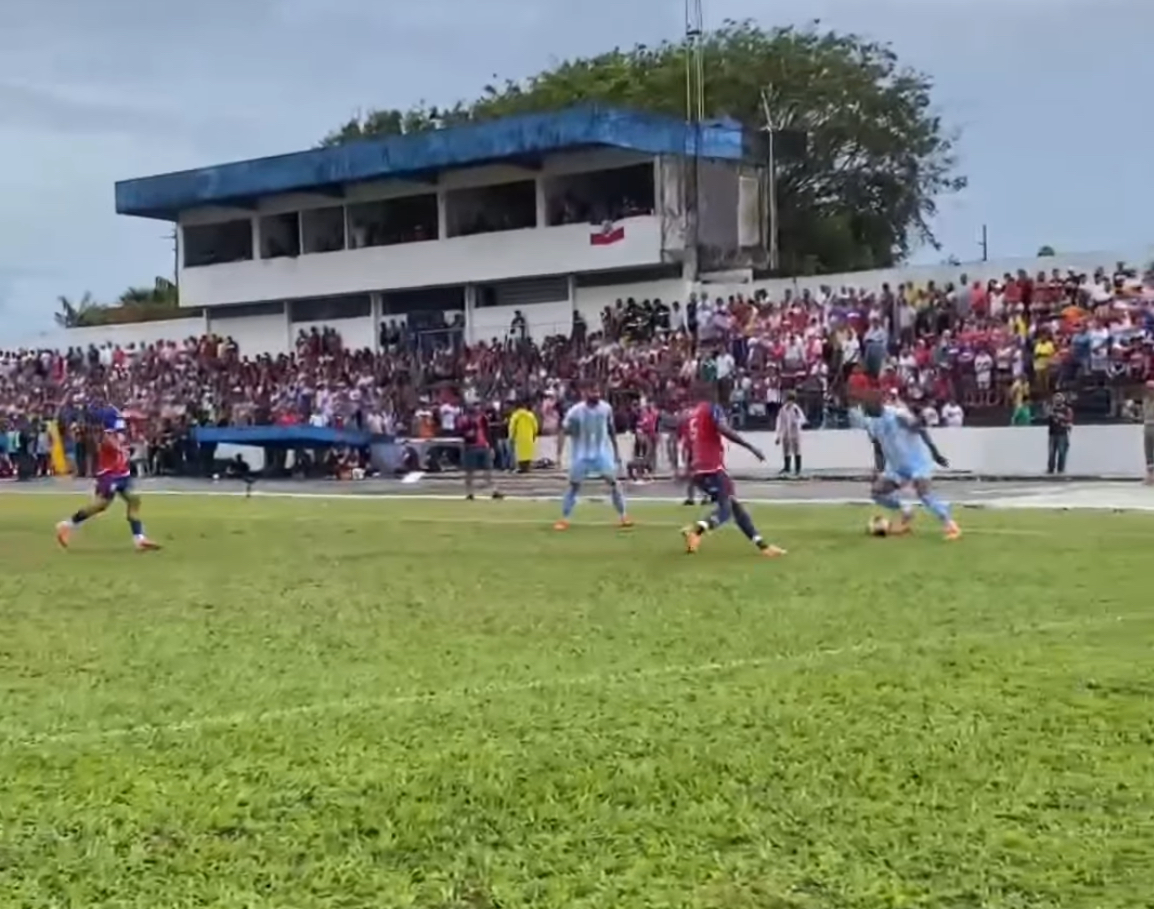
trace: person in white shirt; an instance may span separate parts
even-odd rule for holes
[[[806,422],[806,418],[796,399],[796,393],[792,390],[787,393],[785,402],[778,411],[775,429],[776,438],[775,443],[783,449],[784,465],[781,474],[786,476],[790,471],[792,457],[793,474],[796,476],[800,474],[802,462],[800,447],[801,432]]]
[[[988,351],[982,350],[976,354],[974,361],[974,367],[976,378],[977,387],[983,391],[988,391],[991,387],[992,383],[993,359]]]
[[[921,418],[924,424],[928,427],[936,427],[940,425],[940,420],[938,410],[931,404],[926,404],[921,411]]]
[[[946,427],[962,427],[964,423],[964,412],[962,407],[957,402],[951,401],[942,408],[942,420]]]
[[[723,351],[715,358],[716,370],[716,377],[718,381],[728,380],[732,375],[735,368],[735,361],[732,355],[727,351]]]
[[[857,364],[860,358],[861,346],[856,331],[848,330],[842,340],[841,348],[842,350],[842,362],[847,367]]]
[[[461,411],[454,403],[446,402],[440,406],[439,411],[440,427],[447,433],[451,433],[455,431],[456,427],[456,423]]]

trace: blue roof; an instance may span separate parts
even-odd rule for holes
[[[714,159],[742,160],[751,157],[752,141],[734,121],[704,123],[698,140],[689,124],[664,116],[585,106],[554,113],[524,115],[437,131],[357,141],[349,144],[118,182],[115,188],[117,213],[175,221],[180,211],[202,206],[248,203],[259,197],[313,189],[336,189],[347,184],[380,179],[428,178],[443,170],[511,159],[537,159],[546,154],[589,148],[610,147],[650,154],[695,154]]]

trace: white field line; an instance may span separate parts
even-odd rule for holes
[[[465,505],[462,495],[424,493],[400,494],[256,491],[249,497],[242,491],[212,490],[148,490],[147,496],[283,500],[312,500],[332,503],[345,501],[360,502],[374,501],[391,503],[414,502],[453,502]],[[413,524],[499,526],[543,526],[547,521],[542,519],[512,517],[407,515],[403,520]],[[872,506],[869,498],[751,499],[742,497],[743,503],[759,506]],[[962,527],[970,535],[1042,538],[1066,535],[1066,529]],[[1021,510],[1077,510],[1154,512],[1154,505],[1131,506],[1124,509],[1085,505],[1023,504],[1016,507]],[[285,517],[263,513],[233,513],[230,518],[296,522],[313,521],[315,517],[304,515]],[[629,499],[631,511],[638,506],[681,505],[682,497],[639,497]],[[77,497],[82,491],[41,488],[10,490],[16,495]],[[556,503],[560,498],[550,495],[506,495],[504,502]],[[1146,539],[1154,536],[1154,527],[1150,532],[1114,529],[1105,534],[1111,538]],[[682,528],[689,519],[685,521],[639,521],[641,527]],[[808,525],[773,524],[769,529],[776,533],[814,529]],[[574,520],[574,526],[606,526],[604,521]],[[595,494],[584,498],[589,505],[609,501],[603,495]],[[999,510],[984,503],[972,505],[970,509]],[[479,508],[487,507],[488,500],[483,499],[473,504]],[[357,517],[378,519],[378,515],[362,514]],[[967,507],[965,503],[957,503],[955,507]]]
[[[554,519],[484,516],[406,516],[402,519],[408,524],[500,527],[534,526],[547,529]],[[1046,538],[1062,534],[1059,530],[1050,531],[1027,528],[963,528],[966,534]],[[316,516],[296,515],[287,518],[271,513],[251,513],[233,516],[243,520],[264,521],[275,521],[280,523],[315,522]],[[627,533],[650,528],[669,529],[682,529],[691,520],[687,517],[686,521],[639,520],[633,528],[619,532]],[[572,526],[576,528],[596,528],[619,530],[613,520],[613,512],[606,511],[604,520],[572,520]],[[812,525],[767,523],[762,528],[769,535],[818,529]],[[1112,538],[1134,537],[1154,540],[1154,527],[1150,533],[1110,531],[1108,536]],[[360,521],[380,521],[380,515],[357,515]],[[935,529],[922,530],[927,533],[936,533]],[[692,516],[697,517],[700,511],[695,511]]]
[[[697,677],[775,665],[802,664],[889,650],[901,653],[923,648],[1070,630],[1084,630],[1151,618],[1151,614],[1143,613],[1051,622],[1015,629],[1002,629],[949,636],[940,635],[886,642],[869,641],[842,647],[817,649],[805,652],[693,664],[683,664],[626,671],[518,681],[436,691],[386,695],[370,698],[351,698],[258,711],[202,716],[168,723],[128,725],[103,729],[77,730],[43,734],[1,731],[10,737],[0,740],[0,749],[76,744],[98,745],[121,740],[255,726],[298,718],[356,714],[391,707],[425,703],[442,703],[575,688],[594,688],[679,677]]]
[[[952,503],[955,508],[990,510],[1043,510],[1066,511],[1076,510],[1147,513],[1154,512],[1154,499],[1149,503],[1106,504],[1082,501],[1061,501],[1062,492],[1037,491],[1023,497],[1020,490],[1002,492],[989,491],[990,500],[976,502],[963,500]],[[402,502],[407,501],[430,501],[463,502],[462,494],[426,493],[346,493],[273,491],[256,489],[250,498],[370,501]],[[874,503],[866,497],[782,498],[749,498],[742,496],[741,501],[748,505],[765,506],[868,506]],[[197,490],[148,490],[146,496],[249,498],[244,491],[215,489]],[[28,495],[73,496],[83,495],[82,491],[42,487],[4,490],[9,494]],[[641,505],[680,505],[682,497],[627,496],[631,508]],[[505,500],[519,502],[558,502],[561,496],[554,494],[528,494],[506,493]],[[604,497],[599,491],[585,497],[585,501],[601,501]],[[1004,496],[1000,501],[995,495]]]

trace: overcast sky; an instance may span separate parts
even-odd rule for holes
[[[0,337],[47,326],[59,294],[113,299],[129,284],[145,284],[172,268],[166,223],[115,216],[112,189],[115,180],[305,148],[358,109],[470,98],[494,75],[522,77],[565,57],[681,34],[684,0],[201,0],[186,5],[140,0],[2,0],[0,14]],[[988,223],[992,256],[1031,255],[1045,242],[1062,251],[1134,249],[1150,243],[1154,192],[1149,86],[1154,84],[1153,0],[774,0],[704,0],[706,27],[727,18],[755,17],[770,25],[812,20],[891,41],[903,59],[937,79],[936,101],[947,121],[962,130],[961,163],[971,189],[944,202],[937,229],[945,249],[922,259],[975,258],[982,223]]]

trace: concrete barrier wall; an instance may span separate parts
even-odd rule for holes
[[[1049,434],[1044,427],[963,428],[940,428],[931,432],[935,443],[950,462],[951,470],[990,476],[1026,476],[1046,473]],[[1142,427],[1134,424],[1075,427],[1072,433],[1066,472],[1072,475],[1143,477],[1145,471]],[[871,469],[873,464],[872,448],[864,432],[856,430],[815,430],[803,432],[801,447],[805,471],[856,472]],[[745,436],[768,456],[767,466],[775,470],[780,467],[781,456],[773,433],[755,432]],[[742,449],[729,446],[728,463],[732,470],[742,472],[767,468]],[[541,438],[536,449],[540,458],[554,458],[556,451],[556,439]],[[623,437],[619,440],[625,455],[631,450],[632,437]]]
[[[983,476],[1030,477],[1046,473],[1049,434],[1044,427],[1001,427],[997,428],[940,428],[931,432],[936,444],[950,461],[950,470]],[[1145,473],[1142,426],[1132,424],[1122,425],[1074,427],[1066,471],[1067,475],[1142,478]],[[864,432],[857,430],[813,430],[802,434],[803,464],[806,472],[859,473],[873,469],[873,450]],[[738,473],[774,473],[781,467],[781,455],[773,433],[755,432],[745,436],[767,454],[767,463],[759,464],[748,452],[730,445],[728,452],[729,468]],[[258,470],[264,465],[262,449],[221,444],[216,455],[224,459],[242,451],[252,468]],[[539,459],[555,459],[556,437],[540,437],[536,452]],[[624,457],[632,450],[632,436],[618,438]],[[661,465],[666,468],[663,450]]]

